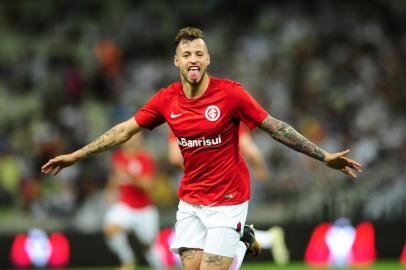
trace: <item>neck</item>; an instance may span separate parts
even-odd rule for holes
[[[206,72],[199,84],[191,84],[184,79],[182,78],[183,91],[184,91],[186,97],[189,98],[196,98],[202,95],[208,87],[209,83],[209,77]]]

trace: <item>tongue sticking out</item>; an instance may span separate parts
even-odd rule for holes
[[[188,74],[189,74],[190,79],[195,80],[197,80],[199,75],[199,71],[197,70],[189,70]]]

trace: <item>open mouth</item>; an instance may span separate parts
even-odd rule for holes
[[[188,68],[188,74],[190,79],[194,80],[198,79],[200,71],[200,67],[196,66],[192,66]]]

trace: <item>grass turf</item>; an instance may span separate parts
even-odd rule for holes
[[[397,269],[402,270],[406,270],[406,266],[402,266],[398,261],[379,261],[374,264],[368,267],[363,267],[333,268],[335,267],[327,268],[311,267],[304,264],[300,262],[294,262],[289,264],[285,266],[278,266],[272,263],[261,262],[255,263],[249,263],[243,264],[241,270],[263,270],[267,269],[284,270],[307,270],[316,269],[323,270],[321,269],[342,270],[348,270],[352,269],[361,270],[395,270]],[[116,269],[113,267],[87,267],[83,268],[68,268],[74,270],[111,270]],[[151,270],[147,267],[140,267],[135,268],[138,270]]]
[[[313,267],[308,266],[303,263],[295,262],[289,264],[285,266],[278,266],[272,263],[258,263],[246,264],[241,267],[241,270],[261,270],[265,269],[286,270],[301,270],[320,269],[344,270],[344,269],[348,270],[352,269],[361,270],[390,270],[401,269],[406,270],[406,266],[402,266],[398,261],[380,261],[368,267],[357,267],[337,268],[333,267],[329,268]]]

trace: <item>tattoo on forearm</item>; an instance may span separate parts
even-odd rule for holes
[[[204,253],[204,255],[203,259],[205,263],[209,264],[213,264],[217,266],[222,265],[223,263],[223,257],[218,255],[206,253]]]
[[[108,131],[89,144],[82,148],[82,149],[85,153],[86,158],[87,157],[93,154],[102,152],[107,150],[116,145],[116,141],[114,138],[116,134],[116,128],[114,127]]]
[[[277,119],[273,118],[268,115],[259,126],[273,138],[278,141],[299,152],[303,153],[316,159],[322,161],[324,161],[325,151],[310,141],[298,132],[292,127],[286,123]]]
[[[196,250],[190,249],[186,249],[182,251],[181,252],[181,261],[183,261],[187,259],[190,260],[190,259],[194,259],[196,255]]]

